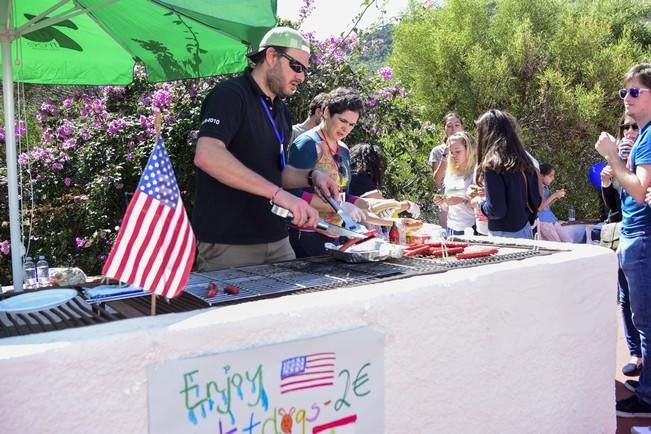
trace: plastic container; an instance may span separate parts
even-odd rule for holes
[[[35,288],[38,286],[37,273],[36,266],[31,256],[27,256],[24,265],[25,283],[26,287],[31,288]]]
[[[568,210],[568,222],[573,222],[576,220],[575,209],[572,205]]]
[[[39,259],[36,264],[37,277],[38,281],[38,286],[43,287],[50,285],[49,272],[49,266],[47,261],[44,256],[39,256]]]
[[[629,157],[632,146],[632,142],[629,140],[624,138],[623,140],[622,138],[618,147],[618,154],[620,158],[625,160]]]
[[[409,245],[415,244],[414,240],[415,232],[411,231],[407,231],[409,232],[406,232],[405,237],[406,244]]]

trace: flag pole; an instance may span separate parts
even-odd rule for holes
[[[157,143],[160,137],[161,129],[161,113],[159,109],[155,115],[154,125],[155,129],[155,143]],[[157,298],[156,294],[152,291],[151,300],[151,306],[150,315],[155,317],[156,311],[156,306]]]

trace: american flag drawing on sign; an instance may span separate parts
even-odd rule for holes
[[[128,206],[116,241],[102,270],[102,274],[115,279],[169,298],[175,297],[181,293],[188,278],[195,256],[195,238],[182,202],[171,162],[160,137],[152,151],[135,193]]]
[[[334,378],[336,355],[334,352],[324,352],[298,356],[283,360],[281,364],[281,377],[280,388],[281,394],[302,390],[330,386],[334,385]]]

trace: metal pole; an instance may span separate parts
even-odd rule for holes
[[[11,52],[11,41],[4,38],[0,43],[2,54],[2,70],[4,117],[6,149],[6,156],[10,225],[10,235],[12,266],[13,284],[15,292],[21,292],[23,288],[23,274],[22,259],[23,251],[20,227],[20,214],[18,196],[18,184],[15,127],[14,100]]]

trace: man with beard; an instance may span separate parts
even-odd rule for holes
[[[286,222],[269,211],[272,203],[292,211],[294,217],[292,223],[299,226],[316,226],[319,213],[306,202],[285,190],[316,185],[325,195],[337,194],[337,186],[328,175],[312,170],[299,170],[286,165],[286,149],[290,143],[291,127],[288,110],[282,99],[293,94],[304,80],[309,63],[309,46],[300,33],[290,28],[278,27],[269,31],[263,38],[258,49],[248,56],[254,65],[241,76],[219,83],[207,96],[202,105],[200,126],[194,160],[197,169],[195,203],[192,215],[193,227],[198,241],[197,267],[199,271],[208,271],[231,266],[258,264],[293,259],[294,253],[289,242]]]

